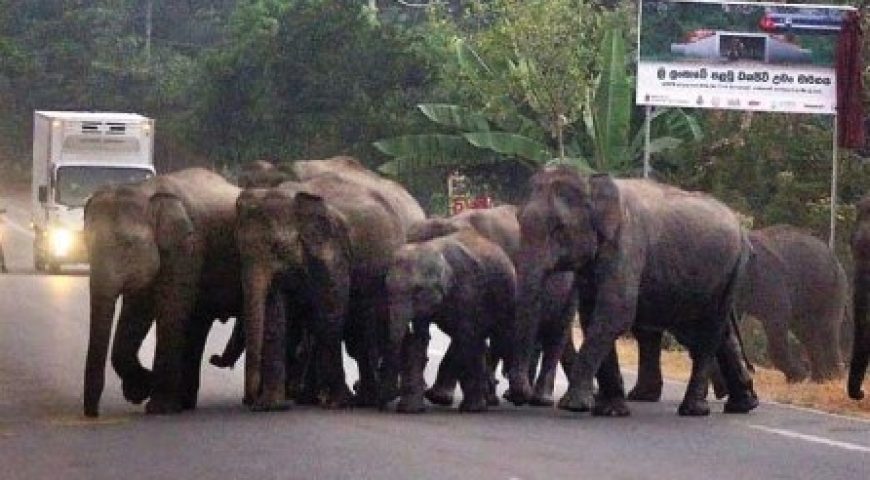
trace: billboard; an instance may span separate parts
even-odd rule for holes
[[[646,105],[830,114],[836,111],[835,51],[841,22],[847,7],[778,4],[772,3],[643,0],[640,11],[637,87],[636,103]]]

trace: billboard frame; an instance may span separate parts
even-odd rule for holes
[[[816,113],[812,112],[783,112],[790,114],[810,114],[831,116],[832,120],[832,167],[830,221],[828,245],[830,249],[834,250],[836,235],[836,216],[838,189],[839,161],[836,93],[837,77],[834,71],[833,82],[835,91],[833,112]],[[797,4],[770,2],[763,2],[716,0],[666,0],[670,3],[684,3],[730,5],[742,5],[758,7],[789,7],[807,9],[819,9],[838,10],[844,12],[857,11],[856,7],[843,5],[807,4]],[[640,95],[636,94],[635,104],[645,106],[644,133],[643,173],[644,178],[648,178],[652,170],[650,160],[650,123],[653,104],[644,102]],[[641,44],[643,4],[645,0],[640,0],[638,7],[637,30],[637,54],[636,61],[639,68],[641,61]],[[776,110],[731,108],[737,110],[771,112]],[[665,105],[661,108],[673,108]],[[687,108],[697,108],[688,105]]]

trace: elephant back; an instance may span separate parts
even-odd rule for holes
[[[406,189],[396,182],[381,176],[363,166],[356,158],[345,156],[338,156],[321,160],[302,160],[293,163],[292,170],[297,179],[301,181],[309,180],[322,175],[331,175],[340,177],[345,181],[363,186],[379,193],[395,212],[402,223],[403,228],[407,230],[412,224],[425,220],[425,214],[417,201]]]

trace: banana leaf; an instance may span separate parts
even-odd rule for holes
[[[541,143],[524,136],[516,134],[503,132],[475,132],[471,133],[465,133],[462,135],[468,142],[477,147],[491,150],[501,154],[517,157],[521,159],[530,160],[534,166],[540,166],[551,159],[553,155],[549,148],[545,145]]]
[[[420,104],[417,107],[428,119],[438,124],[464,131],[487,131],[491,129],[485,116],[468,108],[456,105],[444,104]]]

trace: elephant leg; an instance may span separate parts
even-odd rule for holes
[[[630,307],[622,307],[618,296],[601,307],[597,307],[592,315],[581,315],[581,326],[583,327],[584,341],[577,353],[570,372],[568,390],[559,401],[558,408],[576,412],[583,412],[591,410],[593,406],[593,375],[598,375],[601,398],[594,403],[602,403],[601,413],[608,409],[612,410],[611,416],[623,416],[628,414],[628,410],[624,405],[625,394],[615,349],[615,342],[619,334],[628,329],[635,316],[635,303],[629,303]],[[603,403],[612,403],[613,407],[604,407]]]
[[[121,379],[124,397],[129,401],[135,404],[140,404],[151,395],[152,387],[152,373],[142,366],[137,355],[143,341],[151,327],[154,317],[154,302],[149,291],[135,294],[128,294],[124,296],[120,315],[116,329],[112,348],[111,361],[114,369]]]
[[[309,334],[303,340],[300,354],[305,361],[300,365],[301,373],[301,380],[298,386],[298,393],[295,399],[296,403],[300,405],[318,405],[320,402],[320,396],[321,392],[325,392],[321,379],[322,375],[318,375],[318,369],[319,349],[315,338]],[[347,396],[350,397],[350,392],[347,392]]]
[[[176,413],[182,411],[181,388],[183,365],[183,356],[186,346],[186,334],[196,300],[200,268],[195,258],[178,258],[182,255],[168,255],[161,262],[161,270],[165,261],[166,265],[155,288],[157,327],[157,341],[153,368],[154,376],[152,396],[146,405],[146,414],[163,414]]]
[[[791,314],[789,309],[777,308],[765,313],[765,316],[760,318],[767,338],[768,353],[774,366],[785,374],[787,382],[791,383],[803,381],[807,376],[804,367],[793,359],[789,350],[788,339],[789,335],[788,320]]]
[[[678,409],[679,416],[704,416],[709,415],[710,411],[706,398],[708,386],[708,381],[713,359],[713,355],[706,346],[693,346],[690,350],[690,357],[692,361],[692,368],[689,382],[686,389],[683,400]]]
[[[263,335],[263,352],[261,364],[261,393],[251,406],[252,410],[259,411],[270,411],[285,410],[290,407],[286,399],[287,313],[286,299],[283,292],[273,286],[267,294]]]
[[[758,400],[753,388],[753,383],[750,374],[745,365],[739,340],[733,328],[729,328],[724,339],[716,353],[717,364],[727,386],[728,396],[724,409],[725,413],[747,413],[758,406]]]
[[[331,320],[326,320],[318,327],[319,333],[316,339],[317,362],[315,366],[316,375],[322,387],[318,387],[318,392],[325,390],[325,396],[320,404],[326,408],[344,408],[350,405],[351,393],[347,387],[344,370],[341,345],[342,331],[340,319],[336,318]]]
[[[400,399],[396,410],[401,413],[420,413],[425,411],[424,393],[425,387],[424,371],[427,360],[426,354],[430,337],[427,327],[405,336],[402,347],[403,366],[400,381]]]
[[[830,328],[818,328],[813,335],[804,335],[798,332],[799,340],[807,352],[809,359],[812,380],[819,383],[838,378],[842,376],[841,356],[839,346],[839,336],[838,332],[839,322],[827,322],[826,325],[836,325]]]
[[[189,410],[195,409],[197,403],[198,391],[200,384],[201,362],[208,334],[212,323],[212,319],[196,315],[190,321],[186,337],[181,384],[181,403],[182,409]]]
[[[460,403],[459,410],[465,412],[482,412],[488,409],[487,396],[489,386],[486,357],[486,344],[482,338],[471,338],[473,339],[452,340],[457,346],[459,360],[464,368],[462,368],[459,380],[463,395],[463,399]]]
[[[529,403],[533,406],[552,406],[554,403],[553,396],[555,376],[558,363],[567,343],[567,339],[564,334],[564,330],[554,333],[550,332],[542,336],[542,356],[541,365],[538,376],[536,380],[532,396]]]
[[[360,329],[356,332],[361,341],[358,351],[357,359],[359,374],[359,388],[355,393],[354,402],[355,406],[374,407],[378,406],[379,374],[378,376],[380,360],[378,333],[374,319],[370,316],[371,312],[362,316]]]
[[[425,398],[435,405],[448,406],[452,405],[454,398],[454,394],[458,380],[458,374],[463,366],[460,361],[458,349],[455,342],[451,341],[450,345],[445,353],[439,366],[435,383],[425,393]]]
[[[569,325],[565,334],[566,341],[560,357],[560,361],[563,371],[567,378],[569,376],[577,353],[573,340],[573,327]]]
[[[633,333],[637,341],[639,357],[637,381],[634,388],[628,393],[628,400],[633,401],[656,402],[661,398],[663,383],[660,360],[661,353],[663,332],[659,331],[634,328]]]
[[[286,345],[286,372],[285,395],[288,400],[292,399],[294,400],[298,399],[303,389],[304,376],[311,352],[301,325],[300,319],[296,318],[288,318],[287,330],[288,330]]]
[[[625,391],[622,376],[620,371],[617,352],[614,343],[614,346],[605,358],[596,374],[596,378],[599,386],[599,391],[595,399],[594,405],[592,409],[592,414],[596,416],[601,416],[622,417],[630,415],[630,411],[626,404]]]

